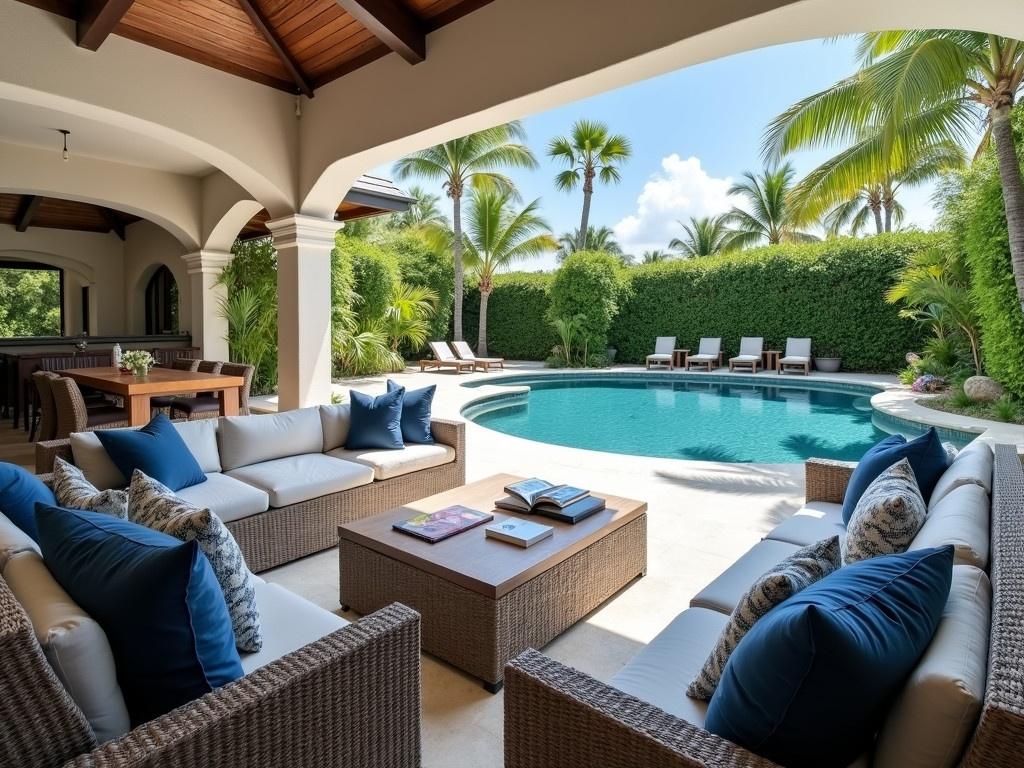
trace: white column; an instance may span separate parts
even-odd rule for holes
[[[340,222],[295,214],[267,222],[277,251],[278,269],[278,369],[279,411],[330,402],[331,390],[331,271],[330,256],[336,232],[341,228]]]
[[[232,259],[232,253],[221,251],[202,250],[184,255],[190,282],[190,318],[181,317],[179,324],[183,327],[189,321],[193,345],[201,348],[203,359],[229,361],[228,324],[220,310],[220,304],[227,294],[226,285],[218,284],[217,280],[222,270]]]

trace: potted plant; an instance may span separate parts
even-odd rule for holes
[[[815,367],[818,371],[826,373],[834,373],[840,371],[841,359],[837,349],[830,347],[826,347],[821,350],[820,354],[814,356]]]
[[[138,378],[144,378],[155,364],[155,360],[149,352],[144,350],[129,350],[122,353],[121,362],[122,367],[130,371]]]

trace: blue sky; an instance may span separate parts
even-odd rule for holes
[[[760,141],[767,122],[800,98],[822,89],[854,71],[854,39],[818,40],[770,47],[697,65],[569,104],[524,119],[528,142],[541,164],[535,171],[515,171],[511,174],[525,201],[540,197],[543,214],[557,235],[578,227],[583,194],[557,192],[552,179],[561,167],[545,155],[551,137],[566,134],[573,121],[583,117],[604,121],[612,131],[625,133],[633,143],[633,156],[623,168],[619,185],[597,187],[592,200],[590,224],[612,227],[626,252],[638,254],[649,248],[665,248],[669,239],[681,233],[675,220],[718,212],[731,206],[724,193],[730,182],[747,170],[761,171]],[[930,186],[904,191],[900,199],[908,212],[907,223],[928,229],[935,216],[930,202]],[[791,158],[800,177],[831,154],[827,151],[801,152]],[[550,269],[556,264],[553,255],[520,264],[519,270]],[[390,165],[383,165],[374,172],[390,176]],[[450,202],[442,197],[443,208],[450,216]],[[427,188],[440,193],[439,185],[423,184]]]

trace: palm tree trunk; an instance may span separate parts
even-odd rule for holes
[[[1021,176],[1021,169],[1016,152],[1010,119],[1011,105],[1004,105],[992,109],[990,113],[993,137],[996,149],[1009,235],[1009,244],[1012,268],[1021,310],[1024,313],[1024,183]]]
[[[888,204],[884,206],[885,215],[884,230],[887,233],[891,232],[892,218],[892,204]]]
[[[593,189],[592,172],[585,172],[583,187],[584,202],[582,211],[580,229],[578,233],[576,248],[578,250],[586,250],[588,233],[590,207]]]
[[[464,271],[463,258],[463,244],[461,218],[461,194],[457,193],[452,195],[453,203],[453,261],[454,271],[453,338],[457,341],[463,340],[462,316],[463,312]]]
[[[876,205],[870,205],[873,214],[876,227],[876,234],[880,234],[885,231],[881,213],[881,207]]]
[[[479,318],[478,329],[477,354],[481,357],[486,357],[488,354],[487,337],[487,323],[488,301],[490,293],[490,289],[485,289],[480,292]]]

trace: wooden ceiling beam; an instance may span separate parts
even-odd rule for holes
[[[25,232],[30,225],[43,199],[42,197],[35,195],[25,195],[22,200],[16,219],[16,232]]]
[[[113,231],[123,242],[126,238],[125,229],[125,223],[115,211],[105,207],[99,206],[99,210],[102,216],[109,226],[111,231]]]
[[[294,81],[297,88],[300,92],[310,98],[314,95],[312,85],[301,69],[298,63],[285,47],[283,41],[260,10],[252,0],[237,0],[247,14],[255,27],[275,52]]]
[[[426,33],[420,20],[399,0],[336,0],[338,4],[390,49],[412,64],[421,63],[425,58],[425,41]]]
[[[86,0],[81,5],[81,9],[77,21],[77,42],[78,46],[95,52],[115,29],[132,4],[134,0]]]

